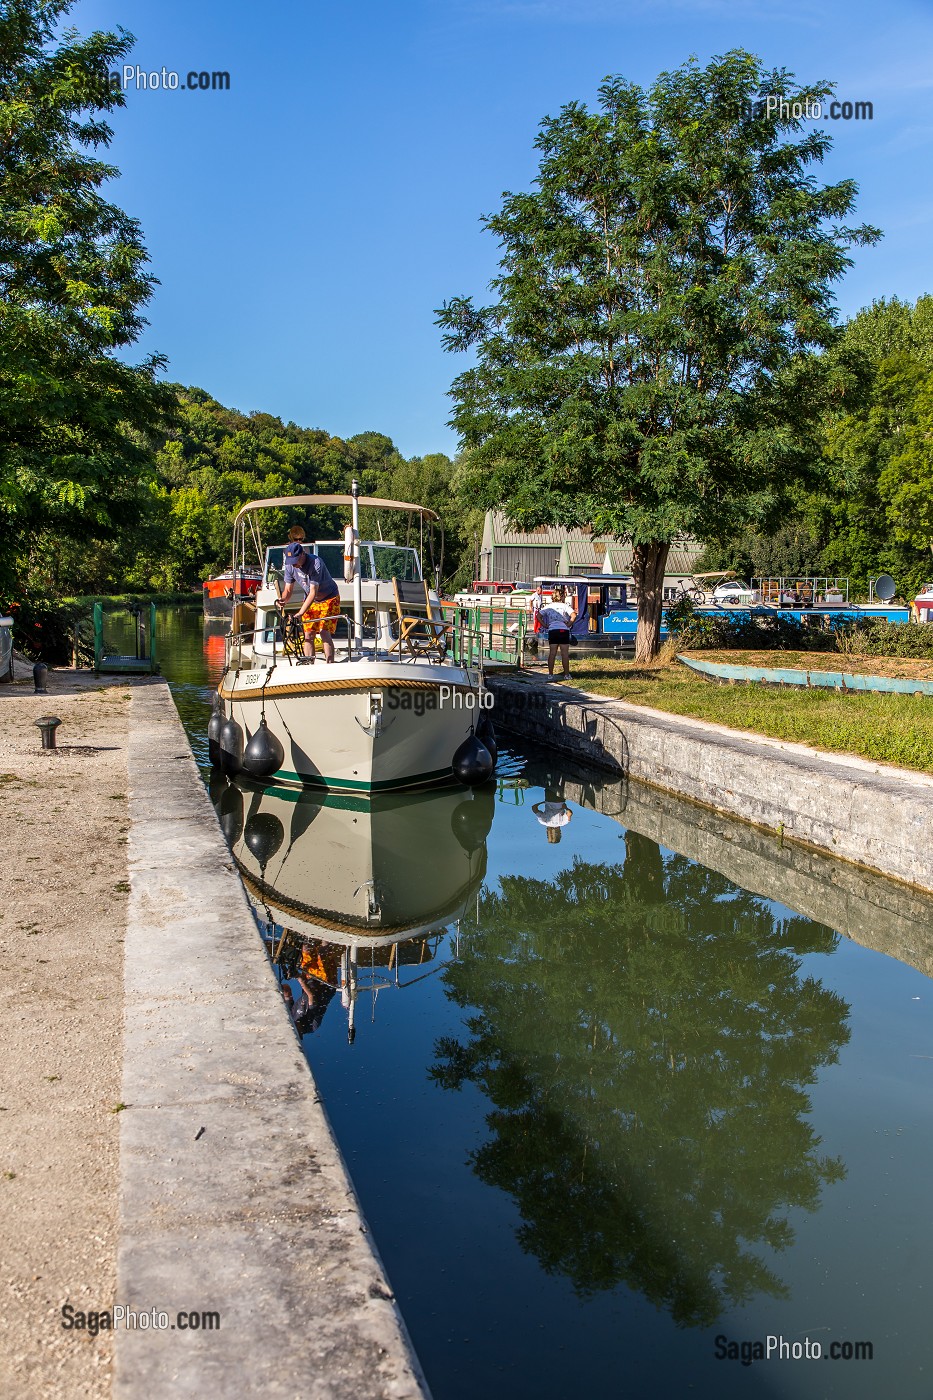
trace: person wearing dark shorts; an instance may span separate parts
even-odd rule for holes
[[[554,589],[551,603],[540,610],[541,626],[547,630],[549,647],[548,662],[548,676],[553,676],[556,658],[559,651],[562,661],[562,679],[570,679],[569,658],[570,630],[576,617],[576,596],[571,603],[567,603],[564,587],[559,585]]]

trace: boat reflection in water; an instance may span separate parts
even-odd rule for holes
[[[495,790],[454,788],[362,798],[282,788],[262,788],[239,783],[217,785],[211,796],[300,1035],[316,1031],[336,995],[347,1012],[350,1042],[355,1036],[357,999],[362,991],[371,991],[374,1011],[377,992],[386,985],[402,986],[413,980],[404,970],[431,964],[438,971],[437,952],[452,922],[457,926],[478,895],[486,870],[486,839],[494,814]]]

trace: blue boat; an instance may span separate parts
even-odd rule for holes
[[[725,592],[720,600],[694,602],[696,617],[728,618],[737,625],[753,620],[760,622],[781,618],[834,631],[847,624],[878,619],[900,624],[910,621],[909,607],[879,602],[865,604],[825,602],[826,593],[819,595],[811,588],[810,596],[821,599],[813,603],[761,602],[761,593],[743,584],[733,593]],[[561,576],[554,574],[536,576],[534,582],[542,585],[547,593],[558,584],[576,594],[578,616],[572,632],[578,640],[598,643],[604,638],[614,646],[634,646],[639,613],[634,598],[634,581],[631,574],[600,574]],[[668,636],[665,611],[674,598],[665,598],[660,633],[662,640]],[[489,606],[507,606],[507,598],[495,598]],[[697,588],[691,596],[702,600],[704,591]],[[699,578],[719,578],[727,575],[715,574]],[[847,585],[839,594],[841,600],[848,592]],[[527,591],[521,595],[524,607]],[[734,601],[754,598],[760,601]]]

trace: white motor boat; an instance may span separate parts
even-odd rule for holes
[[[234,570],[246,567],[248,554],[259,558],[263,577],[254,601],[238,604],[227,644],[226,667],[217,693],[223,709],[212,718],[212,759],[231,777],[242,769],[255,778],[363,795],[482,778],[465,776],[462,747],[480,725],[484,700],[481,668],[453,660],[453,626],[442,620],[437,596],[423,580],[418,550],[383,540],[360,541],[359,508],[416,514],[421,534],[438,517],[431,511],[416,505],[361,496],[355,481],[351,495],[319,495],[269,499],[245,504],[234,522]],[[333,663],[304,657],[302,642],[291,637],[293,616],[305,598],[299,589],[282,605],[280,584],[286,544],[264,546],[261,531],[262,512],[271,512],[279,530],[285,511],[347,505],[353,515],[343,540],[304,542],[306,553],[320,555],[338,585],[340,597]],[[480,770],[490,756],[480,747]]]

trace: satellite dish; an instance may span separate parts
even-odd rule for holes
[[[887,603],[895,596],[896,590],[895,580],[890,575],[884,574],[875,579],[874,589],[876,596],[883,602]]]

